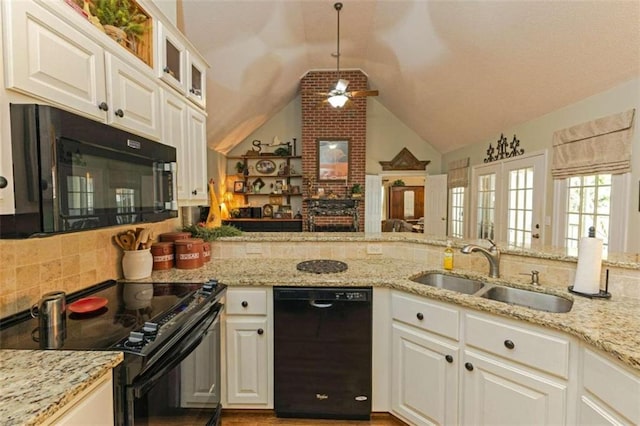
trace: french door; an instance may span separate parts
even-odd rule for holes
[[[546,165],[546,153],[542,152],[518,158],[472,167],[471,210],[471,237],[480,239],[489,238],[496,241],[505,242],[511,246],[527,248],[539,246],[544,240],[544,228],[543,223],[545,199]]]

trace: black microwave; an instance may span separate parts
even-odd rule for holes
[[[176,148],[168,146],[50,106],[27,104],[11,104],[10,108],[15,206],[15,215],[0,215],[0,238],[23,238],[127,224],[159,221],[178,216],[176,177]]]

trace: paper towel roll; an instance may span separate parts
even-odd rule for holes
[[[585,294],[598,294],[600,290],[601,260],[602,256],[602,239],[585,237],[580,239],[578,255],[578,261],[573,291]]]

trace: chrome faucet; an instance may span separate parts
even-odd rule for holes
[[[475,252],[479,252],[485,256],[489,262],[490,269],[489,272],[489,276],[493,278],[499,278],[500,274],[500,252],[495,243],[490,239],[486,239],[491,243],[491,247],[488,249],[477,245],[469,244],[464,246],[460,251],[464,254],[469,254]]]

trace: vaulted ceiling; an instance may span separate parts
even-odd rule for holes
[[[341,68],[359,68],[369,75],[369,87],[380,91],[376,99],[427,142],[443,153],[492,137],[509,128],[629,80],[640,76],[640,0],[552,1],[511,1],[343,0],[340,34]],[[211,148],[225,153],[276,114],[298,95],[300,78],[309,70],[336,70],[336,13],[332,0],[254,0],[182,0],[178,11],[185,33],[210,64],[207,83],[208,143]]]

